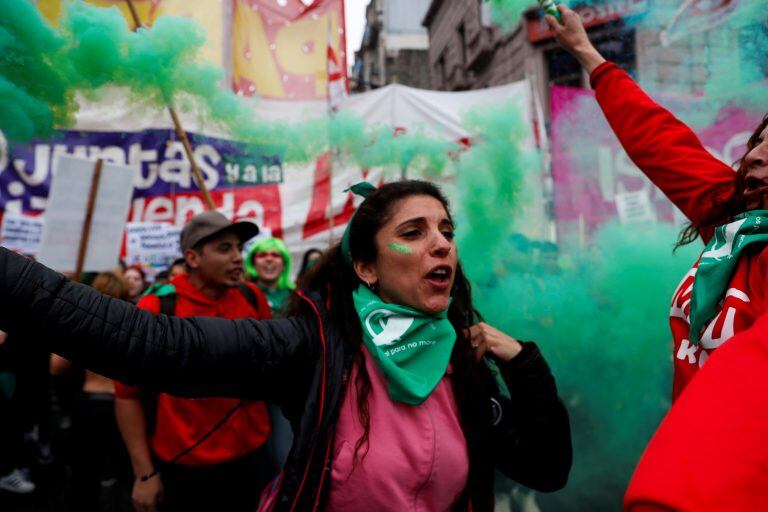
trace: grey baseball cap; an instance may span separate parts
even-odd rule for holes
[[[182,251],[192,248],[200,242],[204,240],[226,232],[232,232],[239,238],[241,242],[245,242],[258,234],[259,230],[258,226],[254,223],[246,221],[234,222],[229,221],[224,215],[217,211],[207,211],[193,217],[184,227],[181,233],[180,240],[180,246]]]

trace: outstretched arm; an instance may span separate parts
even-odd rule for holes
[[[280,387],[273,384],[314,365],[317,357],[317,322],[303,317],[267,321],[200,318],[184,319],[151,314],[123,301],[107,297],[89,287],[69,281],[54,271],[0,247],[0,324],[5,331],[34,334],[27,339],[51,340],[50,350],[101,374],[128,384],[137,384],[183,396],[231,396],[270,400],[269,391]]]
[[[724,200],[733,193],[735,173],[729,166],[714,157],[705,149],[695,133],[668,111],[652,100],[625,72],[603,58],[590,42],[578,14],[564,6],[560,6],[563,24],[558,23],[553,16],[546,16],[559,44],[576,57],[590,76],[597,100],[615,134],[631,159],[669,198],[691,221],[701,220],[711,208],[714,199]]]

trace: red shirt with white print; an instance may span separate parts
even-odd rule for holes
[[[687,511],[745,511],[768,510],[768,445],[765,441],[768,424],[768,325],[766,290],[768,274],[768,251],[758,244],[743,251],[715,317],[705,325],[697,347],[690,343],[690,301],[698,263],[686,274],[674,294],[671,305],[670,320],[674,343],[674,361],[673,406],[644,453],[625,496],[624,509],[630,512],[666,510]],[[728,198],[734,191],[734,172],[729,166],[710,155],[690,129],[645,94],[628,75],[611,63],[605,63],[594,71],[591,78],[597,99],[609,122],[631,159],[692,222],[701,219],[717,200]],[[713,236],[710,231],[700,233],[706,243]]]

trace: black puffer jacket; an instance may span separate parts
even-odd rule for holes
[[[282,320],[262,321],[156,316],[127,303],[107,297],[86,286],[72,283],[56,272],[0,248],[0,328],[6,332],[32,334],[27,339],[51,340],[50,350],[99,373],[128,384],[145,386],[186,397],[222,396],[261,399],[282,405],[294,429],[294,443],[287,461],[274,510],[320,510],[328,490],[334,427],[343,399],[349,364],[341,337],[320,302],[302,295],[304,312],[298,316]],[[512,401],[493,395],[488,402],[494,422],[488,427],[494,449],[488,460],[512,478],[529,487],[549,492],[564,487],[571,464],[571,441],[567,414],[557,394],[553,376],[534,343],[527,343],[516,358],[499,366],[512,395]],[[473,511],[492,509],[491,481],[483,496],[470,496]],[[461,508],[469,508],[466,499]]]

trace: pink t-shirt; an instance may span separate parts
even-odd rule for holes
[[[362,510],[366,512],[387,511],[449,511],[466,487],[469,463],[466,442],[459,421],[458,409],[450,382],[451,368],[427,400],[419,406],[412,406],[393,401],[388,395],[385,379],[367,350],[363,349],[372,387],[368,399],[370,415],[369,451],[353,470],[354,446],[363,433],[357,409],[356,368],[354,369],[336,427],[330,491],[327,510],[335,511]]]

